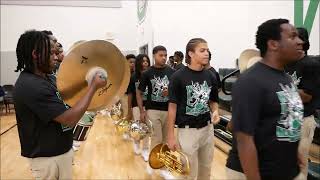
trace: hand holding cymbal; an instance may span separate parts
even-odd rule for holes
[[[83,42],[72,48],[65,57],[60,66],[57,76],[57,87],[64,101],[72,106],[82,97],[84,96],[90,86],[93,85],[98,89],[93,98],[87,110],[94,111],[108,107],[116,103],[125,92],[128,86],[130,78],[130,71],[129,66],[124,56],[116,46],[109,42],[101,40],[92,40]]]

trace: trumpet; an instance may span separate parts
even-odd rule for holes
[[[166,144],[157,144],[151,151],[149,155],[149,164],[151,168],[155,169],[159,169],[165,166],[172,174],[180,176],[184,176],[189,175],[190,171],[190,164],[188,158],[184,153],[180,151],[172,152]]]
[[[150,120],[148,120],[148,123],[141,122],[138,120],[133,122],[130,127],[130,136],[136,141],[142,140],[143,139],[148,136],[152,134],[153,130],[153,128],[152,124]]]

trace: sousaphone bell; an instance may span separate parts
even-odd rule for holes
[[[252,49],[246,49],[241,53],[239,58],[238,61],[240,73],[242,73],[250,67],[257,62],[262,59],[258,50]]]

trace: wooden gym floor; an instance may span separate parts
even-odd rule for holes
[[[131,141],[125,141],[120,136],[115,133],[115,129],[110,119],[102,116],[97,116],[86,141],[82,143],[79,151],[75,152],[73,171],[73,179],[162,179],[156,171],[152,176],[148,175],[146,171],[147,163],[143,161],[141,156],[134,155]],[[32,178],[27,159],[20,155],[20,144],[17,129],[15,115],[14,113],[6,114],[1,113],[1,135],[0,139],[1,147],[1,170],[0,179],[32,179]],[[215,147],[212,169],[213,179],[225,179],[225,172],[226,154]],[[216,143],[224,143],[216,139],[215,139]]]

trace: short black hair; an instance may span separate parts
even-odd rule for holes
[[[281,25],[289,23],[289,20],[285,19],[271,19],[261,24],[258,28],[256,35],[256,47],[260,50],[261,56],[262,57],[264,57],[267,51],[268,47],[267,42],[270,40],[280,40],[281,38],[281,31],[282,33]]]
[[[303,47],[304,52],[305,50],[305,54],[307,54],[307,50],[308,51],[310,47],[309,36],[307,29],[306,29],[303,27],[298,27],[297,29],[299,38],[304,42]]]
[[[184,55],[181,51],[177,51],[173,54],[179,57],[181,61],[182,59],[183,61]]]
[[[133,54],[129,54],[127,55],[126,56],[127,61],[128,60],[132,58],[135,59],[136,59],[136,56]]]
[[[46,30],[41,31],[47,35],[53,35],[52,31]]]
[[[161,45],[159,45],[153,48],[153,55],[157,53],[159,51],[167,51],[165,47]]]
[[[39,31],[33,30],[29,30],[22,34],[19,39],[17,44],[16,51],[17,60],[18,64],[16,69],[15,72],[19,72],[20,71],[25,70],[29,72],[34,72],[35,68],[35,67],[32,54],[34,50],[36,52],[35,53],[39,55],[39,58],[37,62],[37,67],[41,69],[43,72],[48,71],[50,67],[49,60],[50,60],[51,48],[50,39],[47,34],[44,33]]]

